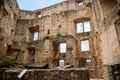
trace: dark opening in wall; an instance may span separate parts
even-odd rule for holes
[[[40,18],[42,17],[41,11],[37,11],[33,14],[35,14],[35,17]]]
[[[50,34],[50,30],[48,28],[48,34]]]
[[[120,15],[120,9],[117,14],[119,17]]]
[[[10,50],[11,49],[11,45],[8,45],[8,48],[6,49]]]
[[[0,36],[0,41],[3,41],[4,39],[4,37],[2,36]]]
[[[78,4],[79,6],[83,6],[81,5],[85,4],[81,1],[79,1]]]
[[[49,67],[49,65],[47,64],[42,68],[44,69],[48,69]]]
[[[4,5],[4,1],[6,0],[0,0],[0,8],[2,4],[3,5]]]
[[[37,26],[29,28],[28,32],[30,33],[26,36],[28,36],[28,41],[26,42],[30,42],[37,41],[39,38],[39,26]]]
[[[120,64],[114,64],[112,65],[107,65],[108,74],[109,78],[109,80],[120,80]]]
[[[2,30],[4,29],[0,28],[0,32],[4,31]]]
[[[12,28],[11,32],[15,31],[13,30]]]
[[[29,57],[29,63],[34,63],[35,61],[35,48],[34,47],[30,47],[29,49],[28,47]]]
[[[47,41],[49,38],[50,37],[46,37]]]
[[[14,30],[12,28],[11,33],[12,36],[14,31]]]
[[[11,45],[8,45],[7,51],[6,55],[9,56],[10,56],[11,52]]]
[[[75,2],[79,5],[77,6],[82,6],[84,4],[83,0],[75,0]]]

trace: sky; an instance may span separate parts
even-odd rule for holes
[[[50,6],[51,5],[56,4],[60,2],[67,1],[65,0],[17,0],[18,4],[20,8],[20,9],[25,10],[33,10],[31,11],[38,9],[39,9]]]

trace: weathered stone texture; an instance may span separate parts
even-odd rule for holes
[[[103,49],[106,49],[102,51],[103,54],[102,55],[104,63],[105,64],[119,63],[120,63],[119,60],[120,62],[119,58],[118,61],[114,60],[118,57],[116,56],[120,56],[119,53],[119,48],[118,50],[119,44],[117,39],[117,35],[116,34],[114,25],[111,25],[109,29],[110,30],[105,31],[101,36],[102,40],[103,39],[105,40],[101,42],[103,43],[101,44]],[[109,53],[110,54],[105,54],[105,53]],[[108,58],[106,58],[107,55]],[[111,32],[112,30],[112,34]],[[109,38],[109,42],[108,40]],[[106,44],[108,45],[105,45]],[[117,54],[114,54],[115,53]]]
[[[63,59],[65,61],[65,65],[71,65],[75,68],[84,67],[86,67],[90,69],[90,77],[95,78],[103,78],[103,74],[106,80],[107,79],[109,78],[108,73],[108,69],[107,65],[112,64],[119,64],[120,62],[120,47],[119,49],[120,43],[120,31],[118,27],[116,27],[120,25],[120,0],[85,0],[83,1],[83,5],[79,6],[78,5],[79,0],[72,0],[64,1],[60,3],[41,9],[35,10],[34,11],[20,10],[17,4],[16,0],[8,0],[10,1],[5,1],[4,7],[0,5],[0,59],[7,57],[4,59],[10,58],[15,61],[19,64],[25,65],[32,64],[41,64],[39,65],[48,64],[47,68],[53,68],[58,66],[59,64],[59,60]],[[89,32],[81,33],[77,33],[76,28],[76,24],[85,21],[90,21],[90,27],[91,31]],[[84,40],[89,40],[90,51],[85,51],[85,52],[81,50],[81,41]],[[67,44],[66,53],[64,54],[60,54],[60,43],[65,43]],[[39,35],[38,40],[34,41],[33,37],[34,33],[34,32],[38,32]],[[87,59],[91,59],[91,62],[89,63],[86,62]],[[69,78],[67,77],[66,76],[66,80]]]
[[[105,67],[112,64],[114,65],[115,64],[119,64],[120,62],[118,61],[120,61],[118,57],[120,56],[119,51],[120,53],[119,46],[119,40],[118,42],[119,36],[118,38],[119,34],[118,32],[117,34],[117,29],[115,28],[119,25],[117,24],[116,26],[116,23],[117,19],[119,24],[119,18],[118,14],[119,10],[118,7],[119,9],[119,1],[117,0],[112,1],[104,0],[94,0],[93,2],[94,4],[92,5],[97,7],[94,7],[95,14],[96,18],[97,27],[99,31],[98,34],[99,32],[99,36],[98,40],[100,45],[98,46],[100,47],[98,51],[100,52],[100,55],[103,62],[104,68],[103,66],[104,70],[104,74],[105,80],[113,80],[108,78],[111,77],[107,75],[111,72],[108,71],[108,67]]]
[[[17,5],[17,2],[14,0],[9,0],[11,1],[6,2],[8,1],[3,1],[5,2],[4,6],[2,5],[0,5],[2,8],[0,9],[0,13],[3,14],[1,18],[0,19],[0,26],[1,30],[0,35],[1,39],[0,44],[0,51],[1,55],[0,58],[1,58],[5,57],[7,52],[6,51],[8,47],[8,45],[11,45],[13,39],[15,27],[16,27],[16,23],[17,17],[19,14],[19,9]]]
[[[82,6],[78,6],[78,3],[73,0],[69,0],[41,9],[40,9],[33,11],[20,10],[17,8],[16,10],[18,11],[13,11],[16,9],[10,10],[9,11],[9,6],[6,11],[10,12],[11,13],[9,17],[11,19],[7,20],[5,17],[6,20],[3,21],[2,25],[5,26],[5,21],[7,25],[14,26],[12,29],[14,29],[11,38],[11,32],[10,34],[11,27],[4,29],[9,31],[10,32],[6,35],[10,38],[7,40],[11,41],[9,43],[5,43],[11,45],[11,46],[10,50],[14,51],[12,53],[18,54],[15,57],[18,64],[22,64],[24,65],[33,63],[38,64],[48,64],[48,68],[53,68],[58,66],[59,62],[59,60],[64,59],[65,61],[65,65],[73,65],[73,67],[77,68],[82,67],[86,67],[91,69],[91,77],[96,77],[97,71],[98,73],[98,67],[97,69],[96,65],[99,66],[99,65],[95,63],[100,63],[96,61],[96,59],[97,57],[95,49],[95,34],[93,14],[92,5],[91,0],[85,0],[84,4]],[[78,34],[77,35],[76,28],[76,24],[80,22],[84,22],[85,21],[90,21],[91,31],[86,33]],[[80,41],[87,39],[90,41],[90,51],[82,52],[81,50]],[[65,54],[61,55],[59,51],[59,47],[60,43],[62,43],[65,42],[67,43],[67,51]],[[33,34],[36,31],[40,32],[39,33],[39,39],[36,41],[33,40]],[[86,63],[86,59],[89,59],[87,58],[91,58],[92,62],[89,64],[90,63]],[[14,12],[16,12],[16,15],[14,15]],[[10,54],[12,52],[10,52],[6,51]],[[7,49],[7,47],[4,49],[6,49],[5,52]],[[10,7],[13,8],[13,7],[14,6]],[[12,2],[11,0],[10,3]]]
[[[17,78],[17,77],[21,70],[10,70],[4,71],[6,72],[2,74],[5,74],[1,77],[0,78],[2,80],[89,80],[89,73],[87,69],[81,69],[77,68],[75,69],[71,69],[57,70],[50,69],[48,70],[28,70],[25,74],[21,79]]]

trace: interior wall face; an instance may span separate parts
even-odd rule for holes
[[[114,23],[113,25],[109,26],[110,27],[109,30],[108,30],[101,35],[102,43],[102,55],[104,64],[110,64],[119,63],[119,58],[118,57],[120,56],[119,53],[119,45],[117,36],[116,31]],[[118,62],[117,60],[118,58]]]
[[[11,10],[9,5],[7,3],[5,7],[8,12],[8,15],[4,16],[1,22],[0,21],[1,26],[0,27],[4,30],[1,34],[0,36],[2,35],[4,36],[4,40],[0,42],[0,50],[2,51],[0,57],[5,56],[6,51],[8,45],[12,45],[12,49],[16,49],[18,50],[17,54],[20,54],[17,58],[17,62],[20,64],[29,64],[33,63],[38,64],[48,64],[48,67],[51,68],[58,67],[59,65],[59,61],[63,59],[64,59],[65,63],[65,65],[71,65],[75,68],[85,67],[89,68],[91,73],[90,73],[92,78],[99,77],[101,77],[103,72],[103,65],[113,64],[118,63],[120,63],[120,56],[119,52],[120,52],[119,46],[118,35],[115,23],[114,25],[112,20],[109,25],[106,25],[106,22],[111,15],[109,14],[113,9],[114,6],[116,6],[116,1],[110,0],[95,0],[91,2],[91,0],[87,0],[83,1],[83,5],[79,6],[78,7],[78,3],[73,1],[74,0],[70,0],[60,3],[56,4],[52,6],[37,10],[33,11],[20,10],[16,7],[13,11]],[[86,21],[90,21],[90,32],[77,33],[76,28],[76,24],[79,23],[83,23]],[[67,45],[66,51],[67,51],[64,56],[62,53],[62,58],[59,49],[59,44],[62,43],[66,43]],[[89,50],[87,51],[82,51],[81,41],[85,41],[83,40],[88,40],[89,42]],[[30,53],[29,49],[35,49],[34,62],[31,61],[32,55],[30,55]],[[35,31],[39,31],[38,32],[39,35],[38,40],[33,40]],[[42,15],[39,17],[35,15],[40,14]],[[15,18],[15,13],[19,17]],[[13,28],[13,32],[11,32],[12,30]],[[99,74],[97,73],[102,72]],[[114,18],[110,19],[111,20]]]
[[[20,11],[20,19],[18,19],[17,23],[16,32],[16,36],[19,36],[20,40],[20,44],[26,46],[19,46],[19,48],[22,48],[24,55],[24,56],[23,60],[24,64],[28,64],[30,62],[29,59],[30,59],[29,52],[26,50],[29,48],[35,48],[35,64],[48,64],[49,68],[53,68],[59,66],[59,60],[64,59],[65,63],[65,65],[72,65],[77,68],[84,67],[84,66],[94,70],[90,73],[94,75],[90,77],[95,77],[95,71],[97,71],[97,67],[95,67],[95,62],[96,64],[95,58],[94,56],[96,55],[95,48],[94,40],[95,38],[94,24],[92,23],[94,22],[92,10],[90,6],[89,7],[84,4],[85,5],[79,6],[77,5],[79,4],[70,1],[66,2],[67,1],[64,2],[57,5],[54,5],[50,7],[39,10],[38,11],[41,11],[41,17],[39,18],[35,18],[31,17],[34,19],[27,18],[28,16],[32,16],[35,14],[33,10],[33,12],[27,11]],[[90,29],[91,31],[86,33],[82,33],[80,34],[76,33],[76,24],[80,22],[84,22],[85,21],[90,21]],[[32,34],[30,30],[28,30],[35,26],[39,26],[39,31],[38,29],[39,35],[39,39],[36,41],[32,41],[31,39],[33,38],[31,34]],[[81,44],[80,44],[82,40],[89,40],[90,47],[90,51],[82,52],[81,49]],[[59,50],[59,44],[65,42],[66,42],[67,46],[67,52],[61,57]],[[90,64],[85,61],[89,58],[93,61],[90,62]],[[48,43],[47,44],[47,39],[50,42]],[[86,4],[90,3],[91,2],[86,2]],[[23,41],[25,37],[25,39],[27,40]],[[36,13],[37,11],[37,10],[35,11]],[[48,32],[49,30],[49,34]]]
[[[9,2],[4,4],[4,6],[2,5],[0,5],[1,9],[0,14],[0,26],[1,30],[2,30],[0,34],[1,38],[0,45],[0,49],[1,53],[0,58],[3,59],[5,59],[2,57],[6,57],[6,56],[8,45],[12,45],[12,42],[14,34],[16,22],[17,17],[19,14],[19,9],[17,4],[15,0],[13,0],[9,1]],[[13,1],[14,5],[12,3]],[[13,9],[12,10],[13,7],[15,8]],[[15,7],[13,6],[15,5]]]

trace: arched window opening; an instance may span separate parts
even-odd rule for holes
[[[60,60],[59,62],[59,66],[64,66],[64,60]]]

